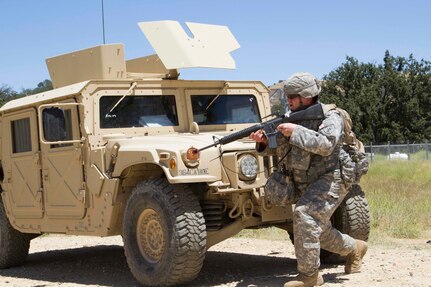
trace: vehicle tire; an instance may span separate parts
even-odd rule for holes
[[[123,237],[125,253],[129,267],[136,280],[146,286],[164,286],[184,284],[196,278],[202,267],[206,250],[206,230],[204,217],[197,199],[190,189],[184,185],[170,185],[166,179],[153,179],[141,182],[134,189],[128,200],[123,221]]]
[[[4,269],[10,267],[22,265],[28,255],[29,252],[31,236],[28,234],[22,233],[14,229],[9,222],[7,218],[5,210],[0,198],[0,269]]]
[[[370,233],[370,215],[368,203],[364,193],[359,185],[353,185],[343,201],[334,213],[331,219],[333,227],[345,234],[347,234],[356,239],[367,241]],[[325,250],[321,250],[320,258],[322,263],[340,264],[345,262],[345,257],[329,252]]]

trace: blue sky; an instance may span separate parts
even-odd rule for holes
[[[394,56],[408,57],[412,53],[416,59],[431,60],[431,1],[419,0],[400,1],[372,0],[353,1],[339,0],[335,1],[245,0],[219,0],[215,1],[175,0],[104,0],[106,43],[124,43],[127,59],[154,54],[153,50],[136,24],[140,21],[176,20],[182,23],[187,21],[228,26],[242,47],[232,53],[237,65],[237,70],[203,69],[184,69],[180,71],[182,79],[208,79],[259,80],[268,85],[287,78],[294,72],[307,71],[321,77],[337,67],[345,61],[346,56],[352,56],[362,62],[381,63],[386,49]],[[101,0],[42,0],[38,1],[24,0],[0,0],[0,86],[7,85],[18,91],[24,88],[33,88],[49,76],[45,63],[45,58],[102,44]]]

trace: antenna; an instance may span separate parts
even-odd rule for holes
[[[103,38],[103,44],[105,44],[105,30],[104,15],[104,0],[101,0],[102,10],[102,22]]]

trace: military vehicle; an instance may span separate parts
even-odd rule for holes
[[[0,269],[23,264],[28,253],[30,240],[44,233],[96,236],[122,235],[128,265],[136,280],[142,285],[176,285],[192,281],[201,270],[207,249],[247,228],[275,226],[286,229],[292,235],[292,206],[273,206],[265,198],[264,185],[275,164],[273,158],[257,156],[254,143],[247,138],[196,152],[199,148],[213,144],[214,140],[262,121],[270,112],[269,90],[260,81],[180,80],[177,68],[192,67],[234,68],[235,64],[229,53],[240,46],[226,26],[186,23],[195,37],[189,37],[178,22],[170,21],[139,23],[139,25],[158,54],[126,61],[122,44],[103,45],[46,59],[54,89],[8,102],[0,109],[1,131],[0,157],[1,163],[0,248]],[[340,208],[339,215],[334,219],[341,228],[366,240],[369,230],[368,208],[362,193],[354,192]]]

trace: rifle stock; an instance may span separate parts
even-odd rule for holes
[[[198,149],[198,153],[199,152],[214,146],[227,144],[234,141],[248,136],[253,132],[263,129],[268,139],[268,145],[270,148],[274,148],[277,146],[276,137],[278,132],[276,130],[277,126],[282,123],[293,123],[301,121],[324,119],[324,114],[322,104],[318,103],[318,104],[313,105],[304,110],[293,112],[289,114],[281,115],[271,120],[266,121],[249,127],[233,133],[219,139],[215,139],[214,143],[205,147]]]

